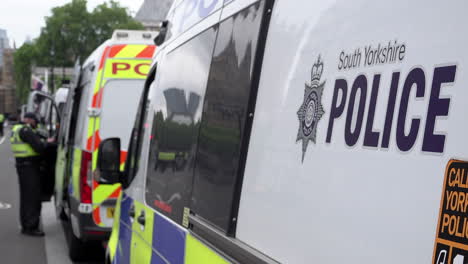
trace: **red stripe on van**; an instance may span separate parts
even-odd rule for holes
[[[161,201],[155,200],[154,203],[155,206],[164,211],[168,213],[172,213],[172,205],[171,207],[168,203],[167,205],[166,203]]]
[[[100,216],[100,207],[98,207],[94,210],[93,211],[93,217],[96,223],[99,224],[102,222]]]
[[[111,49],[108,57],[111,58],[115,57],[119,52],[127,46],[128,45],[123,44],[122,45],[118,45],[112,46],[112,48]]]
[[[111,47],[106,47],[101,58],[101,60],[99,66],[99,70],[101,70],[102,69],[104,65],[105,59],[110,48]]]
[[[147,47],[136,56],[136,58],[152,58],[153,54],[154,54],[155,50],[156,47],[152,45],[148,45]]]
[[[86,150],[91,151],[92,145],[92,141],[93,137],[89,137],[91,138],[88,138],[86,148]]]
[[[99,90],[98,94],[97,92],[97,103],[96,107],[99,108],[101,108],[102,104],[103,93],[104,91],[104,87],[102,87]]]
[[[96,107],[97,103],[97,97],[99,92],[93,95],[92,103],[92,107]]]
[[[108,197],[111,198],[118,198],[120,194],[121,190],[121,186],[120,186]]]
[[[120,164],[121,164],[125,163],[127,156],[127,151],[121,151],[120,160]]]
[[[98,92],[93,95],[92,102],[92,107],[95,108],[101,108],[102,103],[102,99],[103,91],[104,87],[100,88]]]
[[[98,130],[94,132],[94,136],[89,138],[88,137],[86,148],[89,151],[93,152],[98,148],[101,141],[100,134],[99,135],[99,130]],[[94,149],[92,143],[94,138]]]
[[[100,143],[101,143],[101,140],[99,131],[98,129],[95,133],[95,138],[94,136],[95,142],[93,151],[97,149],[98,148]]]

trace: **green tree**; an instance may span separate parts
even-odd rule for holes
[[[17,95],[21,103],[25,103],[31,86],[31,66],[36,59],[37,55],[37,51],[35,43],[24,43],[14,54],[14,67]]]
[[[112,1],[97,6],[91,14],[91,28],[95,38],[92,40],[96,46],[100,44],[111,37],[114,30],[119,29],[139,30],[144,29],[143,25],[139,22],[133,19],[129,14],[128,9],[121,7],[118,2]]]
[[[142,25],[131,17],[127,9],[120,6],[117,2],[113,1],[107,2],[96,7],[92,12],[88,12],[86,7],[87,5],[87,0],[72,0],[72,2],[52,9],[52,15],[46,18],[46,25],[42,30],[41,34],[38,40],[38,49],[40,53],[39,65],[47,65],[72,66],[79,57],[83,60],[89,56],[91,52],[106,40],[110,38],[115,29],[143,29]]]
[[[28,75],[28,77],[23,77],[30,80],[30,67],[34,64],[45,67],[72,67],[78,58],[83,62],[98,46],[111,37],[114,29],[143,29],[142,25],[131,17],[128,10],[113,0],[98,6],[90,13],[87,9],[87,0],[74,0],[62,6],[56,7],[52,9],[51,16],[45,18],[45,25],[41,30],[40,36],[33,43],[19,49],[19,54],[15,56],[15,62],[20,66],[16,67],[18,77]],[[27,83],[23,80],[17,79],[17,82]],[[31,53],[25,54],[26,51],[35,50]]]
[[[90,14],[87,10],[87,4],[86,0],[75,0],[62,6],[53,8],[51,17],[45,17],[45,27],[42,28],[41,33],[37,41],[38,51],[38,64],[44,66],[72,66],[75,60],[79,57],[87,54],[89,50],[87,40],[92,33],[90,27]]]

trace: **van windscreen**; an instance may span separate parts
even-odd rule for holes
[[[136,114],[137,106],[141,96],[144,85],[144,80],[112,80],[107,82],[104,88],[102,102],[101,122],[99,130],[101,139],[113,137],[120,137],[122,149],[127,149],[132,127]]]

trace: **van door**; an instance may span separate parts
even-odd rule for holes
[[[67,165],[67,160],[69,156],[68,149],[69,133],[72,111],[73,110],[75,94],[78,90],[81,80],[81,66],[78,60],[75,66],[74,78],[72,81],[63,112],[63,115],[60,124],[60,128],[57,141],[57,156],[55,170],[55,204],[58,215],[62,215],[63,203],[64,197],[63,195],[68,192],[66,189],[68,185],[68,178],[66,177]]]
[[[101,141],[107,138],[116,137],[121,139],[122,145],[122,155],[121,166],[123,169],[123,162],[127,153],[127,144],[129,140],[131,128],[136,112],[136,107],[140,98],[151,62],[151,58],[155,50],[155,46],[143,44],[139,45],[130,44],[128,45],[117,45],[111,46],[109,54],[105,61],[104,66],[101,70],[102,76],[98,81],[98,85],[95,89],[91,106],[99,114],[89,119],[88,128],[88,135],[87,150],[92,152],[93,157],[92,170],[96,170],[97,149]],[[97,226],[104,227],[111,227],[113,222],[113,214],[115,202],[120,192],[120,185],[101,185],[93,180],[92,185],[93,220]]]
[[[153,121],[148,125],[150,134],[145,136],[145,145],[149,146],[146,171],[144,204],[149,208],[154,218],[146,222],[146,227],[153,230],[151,237],[146,235],[146,228],[140,237],[153,246],[153,252],[160,253],[152,255],[152,261],[162,258],[171,263],[184,263],[186,244],[186,227],[188,227],[188,210],[192,189],[195,157],[200,129],[201,115],[215,41],[218,33],[219,16],[217,20],[203,21],[211,24],[202,31],[194,32],[188,32],[190,40],[180,45],[169,45],[163,63],[159,68],[156,78],[159,82],[152,94],[151,102],[153,107],[148,114]],[[219,77],[224,78],[223,72],[219,72]]]
[[[91,83],[92,69],[92,64],[80,71],[80,77],[78,85],[69,93],[69,105],[67,111],[68,116],[63,133],[63,137],[59,137],[59,159],[57,167],[58,171],[57,179],[60,183],[56,188],[57,192],[62,191],[62,201],[66,197],[63,196],[73,197],[76,201],[80,200],[79,171],[81,164],[82,153],[81,146],[81,139],[83,136],[83,125],[85,122],[84,117],[87,113],[86,102],[88,89]]]
[[[135,201],[134,200],[133,207],[129,210],[134,213],[134,217],[132,219],[132,234],[131,245],[132,247],[130,255],[130,263],[136,263],[134,264],[145,263],[152,263],[152,247],[153,229],[154,216],[150,208],[139,202]],[[162,263],[160,259],[159,262],[153,262],[154,263]]]
[[[152,233],[150,226],[152,222],[152,212],[144,207],[144,184],[143,173],[139,173],[139,170],[146,161],[145,156],[141,157],[140,154],[147,152],[148,146],[143,144],[143,139],[149,135],[149,132],[144,129],[148,126],[142,124],[146,123],[147,111],[149,102],[146,100],[151,86],[154,80],[154,76],[156,65],[147,78],[136,114],[134,125],[131,133],[126,162],[124,175],[126,176],[123,180],[122,187],[124,190],[120,204],[117,205],[116,212],[119,222],[113,227],[119,230],[114,230],[109,245],[111,251],[114,258],[114,263],[150,263],[147,256],[151,257],[151,243],[147,243]],[[117,235],[117,243],[112,246],[114,235]]]

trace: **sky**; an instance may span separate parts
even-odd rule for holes
[[[60,6],[72,1],[70,0],[1,0],[0,15],[0,28],[7,30],[7,33],[10,40],[10,45],[13,45],[13,40],[18,48],[28,38],[33,39],[39,36],[41,27],[45,26],[45,22],[44,17],[49,16],[53,7]],[[133,17],[134,16],[143,2],[143,0],[116,0],[121,6],[129,8]],[[107,1],[103,0],[88,0],[88,10],[92,10],[96,6]]]

